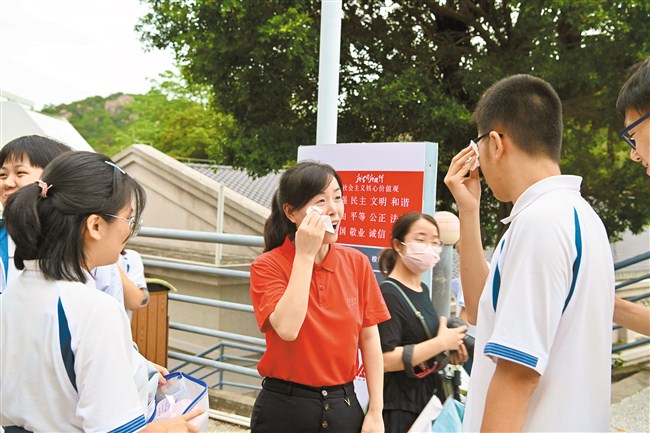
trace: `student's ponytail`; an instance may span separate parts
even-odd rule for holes
[[[264,252],[269,251],[283,244],[284,241],[287,235],[293,234],[297,231],[295,225],[287,218],[281,205],[279,202],[279,190],[275,192],[272,202],[272,207],[270,216],[267,219],[264,226],[264,244],[265,242]]]
[[[392,248],[388,248],[381,251],[378,264],[380,272],[382,276],[387,277],[393,270],[395,266],[397,259],[398,255],[396,251]]]
[[[41,230],[41,224],[39,214],[39,203],[42,199],[40,195],[41,189],[35,181],[33,184],[25,186],[10,196],[6,204],[3,216],[7,229],[8,234],[16,244],[15,259],[15,264],[17,269],[24,269],[24,260],[32,260],[38,258],[40,240],[42,239]]]
[[[37,260],[41,271],[46,279],[85,282],[89,269],[84,252],[85,221],[91,215],[97,215],[110,223],[121,210],[130,205],[132,209],[132,217],[138,222],[145,203],[145,193],[142,187],[121,168],[104,155],[92,152],[68,152],[55,158],[43,171],[42,180],[22,188],[10,196],[4,211],[4,220],[8,235],[13,239],[16,245],[14,258],[17,269],[24,269],[26,260]]]

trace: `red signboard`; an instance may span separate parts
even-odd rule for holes
[[[338,171],[342,181],[343,199],[345,206],[345,211],[339,231],[338,243],[384,248],[388,246],[393,223],[403,214],[413,210],[422,211],[423,183],[424,173],[420,171]]]

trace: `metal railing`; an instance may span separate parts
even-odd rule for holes
[[[650,259],[650,251],[649,251],[614,264],[614,269],[617,271],[641,262]],[[646,337],[635,341],[617,345],[612,347],[612,353],[618,353],[633,348],[650,344],[650,337]],[[615,290],[630,286],[637,283],[650,279],[650,273],[626,280],[616,285]],[[650,297],[650,289],[647,292],[640,295],[629,297],[624,299],[634,303]],[[615,324],[612,329],[615,330],[623,328],[619,325]]]
[[[264,339],[251,336],[174,322],[170,322],[168,329],[211,337],[218,339],[217,343],[193,355],[172,350],[168,351],[168,358],[181,361],[169,371],[184,371],[209,383],[211,387],[221,389],[225,386],[257,390],[262,387],[227,379],[225,372],[262,379],[255,367],[259,358],[265,352],[266,344]],[[238,235],[207,232],[153,228],[144,227],[138,236],[176,240],[243,246],[262,247],[264,243],[261,236]],[[143,259],[144,265],[158,268],[191,272],[215,276],[247,279],[251,276],[249,272],[206,265],[184,263],[171,260]],[[169,293],[169,301],[186,303],[253,314],[253,309],[251,305],[184,295],[176,293]],[[238,351],[236,355],[230,354],[234,350]]]
[[[176,371],[193,366],[189,373],[204,379],[208,379],[217,376],[210,386],[222,389],[227,386],[249,389],[259,389],[261,387],[226,379],[224,373],[228,372],[257,378],[261,378],[255,367],[260,355],[264,353],[266,346],[264,339],[185,324],[170,322],[169,329],[217,338],[219,342],[193,355],[169,350],[169,358],[182,361],[171,370]],[[264,239],[260,236],[238,235],[207,232],[153,228],[143,228],[138,236],[197,242],[218,243],[230,245],[262,247]],[[247,279],[251,277],[249,272],[204,265],[182,263],[169,260],[143,259],[145,266],[152,266],[160,268],[185,271],[217,276]],[[249,305],[170,293],[169,300],[176,302],[181,302],[248,313],[253,313],[253,307]],[[615,264],[615,270],[619,270],[650,258],[650,251]],[[619,352],[650,343],[650,337],[636,341],[614,346],[611,352]],[[616,284],[616,290],[649,279],[650,273]],[[650,291],[627,299],[634,302],[650,297]],[[238,351],[237,355],[230,354],[228,349],[234,349]],[[613,330],[621,327],[614,324]]]

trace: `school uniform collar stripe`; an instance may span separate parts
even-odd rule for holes
[[[485,345],[484,354],[489,356],[491,355],[520,363],[533,368],[537,367],[538,358],[521,351],[498,344],[496,343],[490,342]]]
[[[504,224],[509,224],[521,212],[543,195],[558,190],[571,190],[579,193],[582,177],[571,175],[559,175],[546,178],[539,181],[527,188],[521,196],[517,200],[509,216],[500,221]]]

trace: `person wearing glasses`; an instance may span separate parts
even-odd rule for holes
[[[379,260],[379,270],[386,279],[379,285],[391,316],[389,320],[378,324],[384,360],[384,402],[383,417],[386,431],[393,433],[406,433],[434,394],[444,403],[446,397],[438,371],[446,365],[444,352],[453,351],[451,362],[457,364],[467,361],[467,351],[463,343],[466,327],[448,328],[446,318],[438,315],[431,300],[429,289],[422,281],[423,274],[431,269],[438,263],[442,246],[436,221],[429,215],[415,211],[403,215],[394,222],[391,237],[391,247],[382,251]]]
[[[149,295],[144,280],[142,261],[138,253],[132,250],[128,250],[133,260],[138,267],[141,275],[137,275],[138,281],[137,285],[133,280],[132,277],[128,275],[129,265],[127,261],[125,249],[120,254],[118,262],[104,266],[100,266],[92,270],[91,274],[94,278],[97,289],[115,298],[125,309],[130,320],[133,311],[147,305],[149,299]],[[134,238],[138,234],[143,224],[142,219],[138,219],[134,216],[128,219],[123,218],[117,215],[106,215],[107,217],[121,219],[127,222]],[[117,170],[124,174],[126,173],[119,166],[113,165]],[[169,373],[165,369],[165,374]]]
[[[0,151],[0,201],[4,207],[10,196],[24,186],[32,183],[39,179],[45,167],[56,157],[60,154],[73,151],[70,147],[54,139],[35,135],[17,137],[4,145]],[[15,246],[11,238],[7,234],[4,224],[0,221],[0,263],[2,270],[0,277],[0,293],[2,293],[8,279],[12,278],[18,274],[13,261]]]
[[[474,361],[463,424],[463,431],[608,431],[611,384],[611,323],[614,306],[614,266],[606,230],[600,218],[580,193],[581,177],[561,174],[559,164],[562,140],[562,108],[560,99],[550,83],[529,75],[515,75],[501,80],[489,87],[481,97],[473,114],[481,138],[452,158],[445,180],[458,205],[460,225],[460,272],[469,322],[477,325]],[[480,231],[480,193],[479,167],[496,200],[513,203],[512,212],[502,222],[510,226],[497,244],[489,268],[485,261]]]
[[[98,266],[116,262],[128,239],[133,236],[145,203],[145,192],[139,184],[104,155],[91,152],[72,152],[58,156],[44,169],[41,179],[24,186],[10,197],[5,208],[5,221],[8,233],[16,243],[15,259],[17,268],[24,271],[9,283],[0,303],[0,423],[5,429],[38,432],[108,432],[165,431],[198,432],[190,421],[204,411],[199,408],[181,417],[147,423],[158,382],[158,374],[132,345],[129,321],[122,307],[112,298],[96,290],[89,271]]]
[[[617,102],[617,109],[623,118],[626,126],[618,135],[625,140],[631,148],[630,156],[633,161],[638,162],[645,168],[646,174],[650,177],[650,56],[632,67],[630,76],[620,91]],[[650,336],[650,308],[624,300],[617,296],[615,305],[614,322],[628,329]]]
[[[650,177],[650,56],[643,61],[635,65],[631,69],[632,74],[621,89],[617,102],[617,109],[624,118],[626,127],[619,134],[628,144],[631,149],[630,156],[633,161],[638,162],[645,168],[646,174]]]

